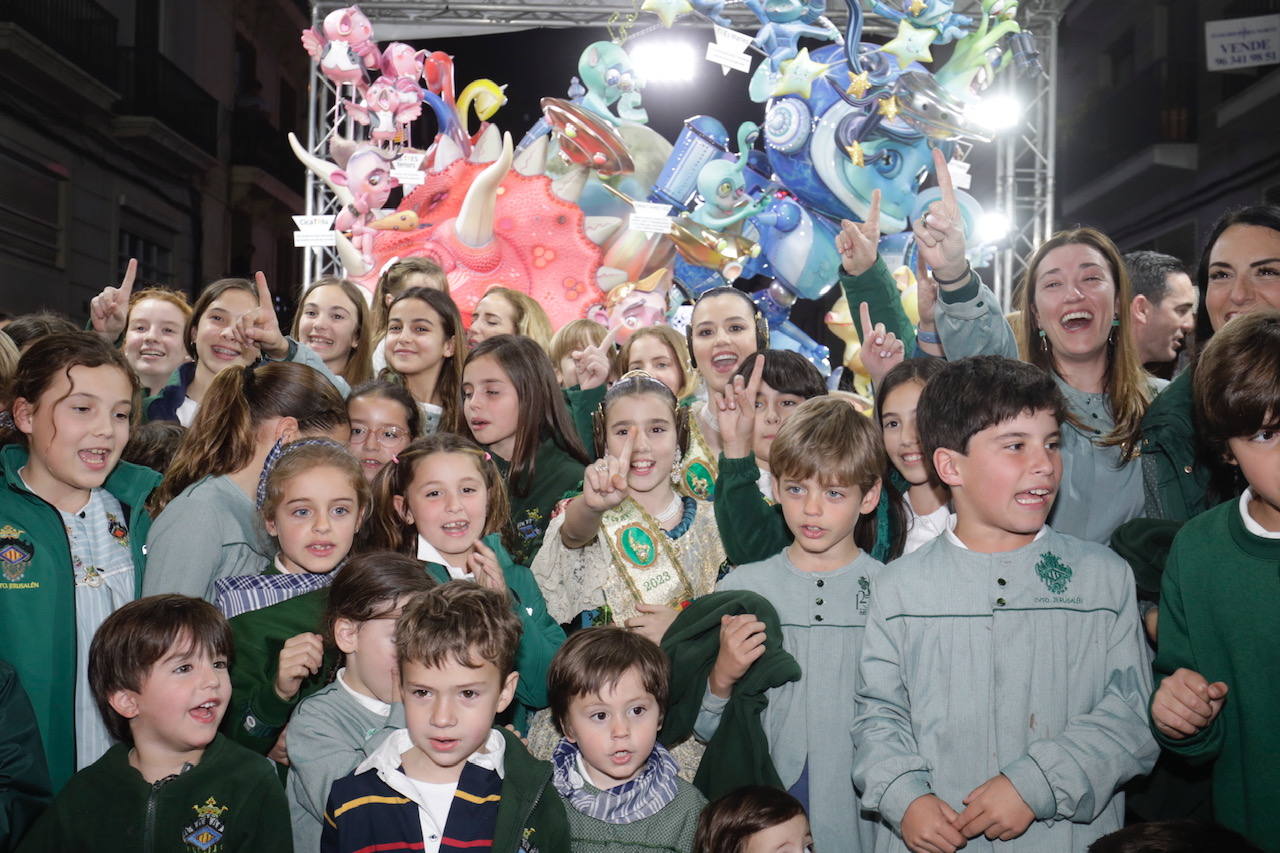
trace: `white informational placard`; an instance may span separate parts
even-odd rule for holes
[[[633,202],[633,212],[629,220],[629,229],[645,233],[670,234],[672,226],[672,217],[668,214],[671,206],[661,203]]]
[[[950,160],[947,165],[954,187],[958,189],[968,190],[972,183],[972,178],[970,172],[970,164],[964,161]]]
[[[1252,17],[1210,21],[1205,23],[1207,67],[1209,71],[1224,71],[1280,63],[1280,13]]]
[[[426,156],[425,152],[403,153],[394,163],[389,175],[397,179],[402,186],[408,189],[423,183],[425,176],[420,167]]]
[[[752,41],[753,37],[715,24],[714,29],[715,41],[707,45],[705,58],[709,61],[720,65],[724,76],[732,69],[745,73],[749,71],[751,66],[751,57],[744,53]]]
[[[301,247],[336,246],[336,234],[332,229],[336,215],[296,215],[292,217],[298,229],[294,234],[294,247]]]

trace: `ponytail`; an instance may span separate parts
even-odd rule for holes
[[[257,429],[264,422],[277,417],[296,418],[300,433],[325,432],[348,422],[345,402],[332,384],[317,371],[305,365],[286,362],[273,362],[257,366],[224,369],[215,377],[161,484],[154,492],[148,506],[153,516],[159,514],[170,501],[198,479],[208,475],[223,475],[240,471],[253,460],[257,442]]]

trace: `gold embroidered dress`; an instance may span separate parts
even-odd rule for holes
[[[549,614],[559,623],[571,622],[581,612],[609,608],[612,622],[620,624],[639,613],[635,607],[639,603],[676,606],[712,591],[725,556],[711,505],[695,500],[693,520],[680,536],[673,540],[629,497],[622,505],[604,514],[599,535],[584,547],[572,549],[565,546],[559,534],[564,521],[563,512],[551,520],[542,547],[530,567],[545,597]]]

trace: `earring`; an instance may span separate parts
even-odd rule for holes
[[[677,447],[673,460],[671,475],[670,475],[672,484],[677,486],[681,484],[681,471],[682,455]]]
[[[1042,329],[1038,330],[1038,334],[1040,338],[1041,346],[1043,351],[1047,352],[1049,348],[1046,332]]]
[[[1110,330],[1108,336],[1108,346],[1114,346],[1114,340],[1115,330],[1120,324],[1118,316],[1114,316],[1112,321]]]

